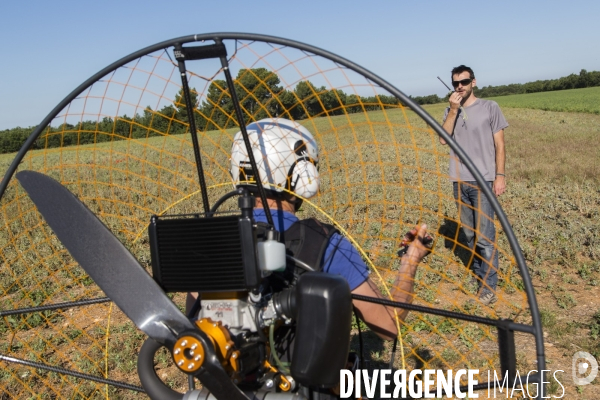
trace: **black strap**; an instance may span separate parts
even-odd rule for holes
[[[310,218],[297,221],[286,230],[283,237],[286,247],[292,256],[306,263],[317,271],[321,271],[323,268],[322,261],[330,240],[333,235],[340,232],[332,225],[323,223],[314,218]]]

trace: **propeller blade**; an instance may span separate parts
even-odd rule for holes
[[[127,249],[101,221],[74,195],[57,181],[43,174],[32,171],[21,171],[16,176],[18,180],[58,238],[73,257],[104,292],[135,324],[139,329],[158,342],[165,345],[172,345],[181,331],[195,329],[191,322],[181,312]]]

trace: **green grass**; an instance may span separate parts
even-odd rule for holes
[[[491,97],[486,99],[496,101],[502,109],[509,108],[526,109],[547,111],[575,113],[600,114],[600,87],[586,88],[544,92]],[[422,106],[435,117],[442,116],[447,105],[447,102],[431,105]]]
[[[598,332],[598,308],[589,307],[591,293],[597,291],[600,254],[600,232],[597,221],[600,216],[599,166],[600,148],[595,138],[600,137],[600,115],[503,108],[510,125],[506,132],[508,192],[499,199],[520,242],[536,288],[550,340],[566,354],[562,359],[555,355],[552,368],[569,369],[571,343],[593,352]],[[416,220],[425,219],[438,236],[446,218],[455,218],[456,209],[445,174],[448,148],[440,145],[436,137],[408,111],[409,130],[403,115],[399,110],[303,121],[310,130],[319,131],[323,157],[321,169],[325,194],[316,203],[325,209],[363,245],[380,269],[393,271],[398,234]],[[146,238],[131,244],[138,232],[144,232],[150,213],[159,211],[197,189],[188,135],[92,145],[32,153],[20,168],[44,170],[68,183],[122,239],[145,266],[149,259]],[[77,265],[66,254],[53,251],[60,248],[13,181],[5,198],[0,236],[4,260],[10,261],[11,268],[0,268],[0,284],[4,285],[3,308],[40,304],[37,293],[65,301],[98,294]],[[104,321],[91,323],[103,315],[60,311],[59,316],[38,321],[15,319],[15,324],[25,326],[12,344],[14,351],[65,354],[75,338],[77,358],[64,360],[66,366],[75,365],[84,372],[103,372],[107,364],[110,378],[137,383],[133,360],[143,336],[122,316],[111,321],[109,357],[104,358]],[[407,366],[415,366],[423,352],[430,351],[442,365],[453,366],[482,358],[482,348],[496,349],[493,332],[459,324],[446,319],[412,315],[408,318],[405,333]],[[460,290],[469,279],[460,258],[440,241],[418,276],[419,302],[441,307],[461,306],[471,293]],[[504,273],[502,289],[507,296],[503,303],[520,303],[491,316],[519,317],[518,322],[527,322],[527,311],[519,312],[522,302],[518,273],[511,266],[506,236],[500,231],[498,239]],[[215,134],[202,146],[206,159],[226,164],[229,142]],[[389,362],[389,349],[375,338],[367,345],[374,363]],[[227,169],[208,166],[210,184],[227,180]],[[199,209],[198,195],[174,209],[188,212]],[[444,104],[425,107],[440,121]],[[15,325],[11,322],[2,326],[5,344]],[[41,392],[49,390],[35,377],[28,384]],[[33,334],[42,331],[53,338],[42,344]],[[9,165],[13,154],[0,156],[0,165]],[[582,324],[572,325],[572,315],[579,315]],[[83,355],[96,342],[92,357]],[[472,312],[484,315],[483,309],[474,307]],[[221,192],[210,192],[211,200]],[[54,282],[50,288],[42,282]],[[393,130],[385,121],[392,120]],[[379,162],[386,165],[381,173]],[[330,186],[339,190],[329,193]],[[159,163],[149,164],[158,157]]]
[[[539,109],[539,110],[565,112],[576,112],[596,114],[600,114],[600,87],[585,88],[546,92],[533,93],[493,97],[489,99],[497,102],[501,107]]]

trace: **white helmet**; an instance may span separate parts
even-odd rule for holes
[[[261,180],[266,189],[280,193],[285,189],[289,190],[302,197],[309,198],[315,195],[319,189],[319,174],[317,169],[318,157],[318,149],[315,139],[309,131],[298,123],[282,118],[267,118],[250,124],[246,127]],[[235,185],[246,181],[255,181],[242,133],[238,132],[234,137],[231,154],[231,164],[230,171]]]

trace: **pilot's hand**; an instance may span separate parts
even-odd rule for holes
[[[423,224],[420,226],[416,226],[408,232],[405,235],[401,243],[403,247],[398,253],[399,256],[407,255],[410,261],[417,263],[421,261],[424,257],[430,253],[433,246],[433,237],[427,233],[427,224]]]

